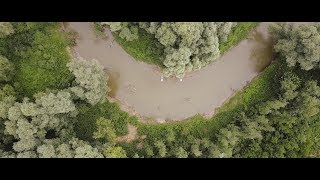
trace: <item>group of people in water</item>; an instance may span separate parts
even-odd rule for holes
[[[164,77],[162,76],[161,75],[160,81],[163,82],[164,81]],[[182,78],[178,79],[181,81],[179,82],[182,82]]]

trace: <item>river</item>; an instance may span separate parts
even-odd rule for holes
[[[215,62],[197,72],[193,72],[185,77],[182,82],[175,78],[164,79],[164,81],[160,81],[160,75],[156,67],[133,59],[130,55],[126,53],[118,43],[113,38],[109,30],[106,30],[108,39],[99,38],[95,34],[92,23],[84,22],[72,22],[67,25],[79,34],[77,41],[77,46],[73,48],[77,54],[89,60],[96,59],[103,65],[110,76],[112,92],[109,94],[124,106],[128,107],[142,116],[154,119],[160,122],[167,120],[182,120],[197,114],[211,114],[237,91],[244,87],[266,67],[270,64],[272,53],[271,41],[267,31],[268,23],[261,23],[250,35],[246,40],[241,41],[238,45],[231,49]]]

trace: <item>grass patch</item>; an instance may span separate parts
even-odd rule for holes
[[[60,31],[59,23],[34,23],[24,22],[20,23],[18,22],[13,24],[16,33],[0,40],[1,49],[0,47],[0,53],[6,56],[10,61],[14,63],[16,70],[16,74],[14,78],[15,83],[18,84],[18,90],[20,95],[25,96],[32,97],[32,95],[40,91],[43,91],[48,88],[53,89],[61,89],[69,86],[74,77],[73,76],[66,66],[70,59],[67,48],[69,42],[64,33]]]
[[[164,47],[158,41],[154,36],[148,33],[144,30],[140,28],[138,34],[139,38],[139,39],[131,41],[126,41],[126,40],[119,37],[117,33],[113,33],[113,35],[117,42],[123,47],[125,51],[137,60],[145,62],[149,64],[153,64],[157,65],[161,68],[164,68],[163,61],[163,51]]]
[[[38,30],[34,35],[34,40],[30,48],[22,52],[21,58],[17,65],[18,68],[16,76],[16,81],[20,84],[22,89],[25,96],[31,96],[37,92],[43,91],[47,88],[54,89],[62,89],[69,86],[74,77],[73,76],[66,66],[70,59],[70,57],[67,51],[67,43],[64,35],[55,28],[44,32]]]
[[[260,23],[256,22],[239,22],[234,28],[230,34],[229,35],[226,41],[220,44],[220,47],[219,47],[221,54],[223,54],[231,48],[239,43],[239,42],[248,37],[248,34]]]
[[[76,46],[77,44],[76,40],[78,40],[76,39],[80,37],[79,36],[78,32],[77,32],[73,30],[70,30],[63,32],[63,34],[65,38],[67,46],[72,47]]]

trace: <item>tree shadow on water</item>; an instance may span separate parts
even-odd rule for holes
[[[256,72],[260,72],[264,70],[266,67],[270,65],[272,61],[273,49],[273,43],[271,38],[265,38],[262,33],[254,30],[250,37],[250,41],[254,41],[252,42],[255,43],[250,55],[250,60],[252,67],[253,65]]]
[[[120,73],[116,72],[113,71],[109,69],[105,69],[105,71],[108,75],[109,76],[108,81],[107,83],[109,88],[110,88],[110,91],[108,93],[109,96],[113,98],[115,97],[118,90],[118,80],[120,76]]]

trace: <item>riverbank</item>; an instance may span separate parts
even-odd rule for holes
[[[176,122],[172,121],[168,123],[163,124],[155,123],[148,124],[144,123],[139,123],[138,129],[140,135],[146,135],[155,139],[161,136],[161,132],[166,132],[167,129],[174,129],[177,131],[182,131],[190,132],[193,136],[201,138],[204,137],[211,137],[222,127],[233,121],[236,115],[240,112],[248,109],[253,107],[260,102],[262,102],[272,98],[276,96],[278,92],[278,86],[277,79],[283,68],[282,63],[276,62],[271,65],[256,78],[247,86],[242,90],[239,91],[232,97],[222,106],[216,110],[216,112],[213,117],[208,118],[198,115],[188,118],[181,122]]]
[[[126,104],[134,111],[146,119],[154,119],[160,122],[168,120],[180,121],[198,114],[207,114],[211,113],[213,109],[220,107],[223,103],[237,91],[242,89],[249,82],[261,72],[257,68],[258,55],[252,55],[255,53],[265,53],[259,50],[266,48],[265,42],[268,42],[268,34],[266,28],[267,23],[261,23],[257,29],[256,33],[251,35],[262,37],[264,41],[257,40],[257,38],[252,38],[242,41],[214,63],[203,69],[188,76],[181,82],[173,78],[166,79],[161,83],[159,74],[155,69],[156,66],[149,65],[135,60],[122,49],[120,45],[116,43],[110,31],[106,31],[108,39],[100,39],[95,36],[92,24],[77,22],[75,23],[69,23],[71,28],[78,32],[79,38],[77,41],[77,46],[73,49],[80,55],[87,59],[96,59],[101,62],[109,73],[115,73],[120,76],[110,84],[116,84],[118,91],[114,92],[114,97],[122,106]],[[270,62],[271,57],[264,59]]]

